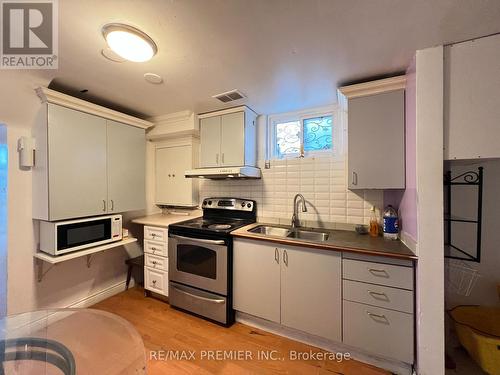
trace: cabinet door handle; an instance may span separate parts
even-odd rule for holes
[[[110,210],[113,211],[114,209],[114,200],[110,200],[111,206]]]
[[[354,172],[353,170],[352,175],[352,185],[357,185],[358,183],[358,179],[357,172]]]
[[[217,152],[216,157],[216,164],[219,164],[219,155]]]
[[[103,204],[103,212],[106,212],[106,200],[102,200]]]
[[[286,250],[284,250],[283,253],[283,260],[286,266],[288,267],[288,255]]]
[[[275,259],[276,263],[280,264],[279,263],[279,253],[278,248],[275,248]]]
[[[222,161],[223,165],[225,161],[225,155],[226,154],[222,153]]]

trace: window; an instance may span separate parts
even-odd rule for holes
[[[270,135],[271,143],[270,147],[273,158],[300,157],[306,156],[312,153],[329,152],[334,151],[334,113],[308,112],[282,115],[270,116],[270,124],[271,130]]]

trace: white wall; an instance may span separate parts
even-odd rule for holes
[[[500,253],[499,249],[500,237],[499,225],[500,221],[500,198],[498,200],[500,184],[500,159],[484,161],[455,161],[445,163],[445,170],[452,170],[452,177],[468,171],[477,171],[478,167],[483,166],[483,200],[481,263],[467,262],[466,265],[479,271],[480,276],[471,292],[470,296],[465,296],[450,287],[449,283],[445,279],[447,308],[451,308],[460,304],[500,305],[497,289],[497,285],[500,285]],[[452,211],[454,215],[464,218],[475,218],[477,214],[477,188],[472,186],[458,186],[453,188],[452,197]],[[453,243],[463,249],[468,250],[474,255],[476,248],[476,225],[468,223],[455,223],[452,228],[452,235]],[[459,276],[454,270],[447,270],[444,274],[453,273],[449,276],[454,280]]]
[[[7,230],[8,226],[7,219],[7,208],[8,204],[7,197],[7,167],[6,152],[7,138],[6,127],[0,123],[0,318],[6,314],[7,294]]]
[[[328,153],[321,157],[307,158],[296,158],[285,160],[271,160],[271,169],[264,169],[266,153],[267,133],[266,128],[267,116],[258,116],[257,129],[258,165],[262,171],[262,179],[256,180],[200,180],[200,199],[211,197],[233,196],[254,199],[257,203],[259,221],[278,222],[289,225],[293,210],[293,199],[296,193],[302,193],[307,200],[308,212],[299,214],[300,218],[307,221],[306,225],[331,227],[332,223],[349,224],[369,224],[371,206],[375,205],[378,209],[382,209],[383,203],[383,190],[360,190],[353,192],[347,189],[346,157],[344,152],[335,157]],[[334,125],[344,127],[341,122]],[[337,134],[343,134],[342,130]]]
[[[17,138],[30,135],[33,122],[40,103],[33,89],[39,86],[47,86],[50,79],[35,79],[26,71],[0,71],[1,88],[0,95],[0,123],[7,124],[7,137],[9,152],[8,195],[9,210],[8,215],[8,314],[51,307],[65,307],[120,284],[126,279],[124,261],[127,256],[124,248],[118,248],[95,256],[90,270],[86,266],[84,257],[60,264],[49,271],[40,284],[36,281],[34,254],[36,247],[36,229],[31,218],[31,196],[32,186],[31,171],[21,170],[18,165]],[[131,245],[127,248],[133,252],[137,251],[136,245]]]
[[[416,52],[416,144],[417,220],[418,236],[417,251],[418,259],[416,272],[417,326],[417,362],[419,375],[437,375],[444,374],[444,298],[443,215],[443,188],[442,184],[443,172],[443,46],[421,50]]]

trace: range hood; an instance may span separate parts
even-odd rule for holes
[[[190,178],[224,179],[256,179],[261,178],[261,171],[259,168],[246,166],[240,167],[231,167],[201,168],[197,169],[189,170],[185,172],[185,177]]]

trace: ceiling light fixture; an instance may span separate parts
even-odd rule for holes
[[[140,30],[129,25],[117,23],[110,23],[103,26],[102,31],[104,37],[110,49],[123,58],[130,61],[137,62],[144,62],[150,60],[157,52],[157,47],[153,40],[146,34]]]

